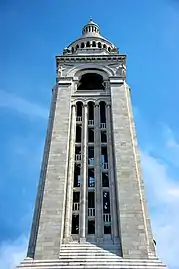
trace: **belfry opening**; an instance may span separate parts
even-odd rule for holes
[[[77,89],[80,90],[104,90],[103,79],[104,78],[100,75],[96,73],[89,73],[82,75],[81,80],[80,78],[79,84]]]

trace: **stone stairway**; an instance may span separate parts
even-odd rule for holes
[[[155,257],[147,260],[131,259],[123,259],[120,255],[120,247],[117,245],[103,245],[103,247],[97,246],[89,243],[81,244],[72,242],[74,243],[64,244],[61,247],[60,255],[58,260],[45,260],[41,261],[39,260],[25,259],[18,268],[20,269],[24,268],[25,269],[61,269],[59,268],[66,269],[108,269],[112,268],[119,269],[165,269],[166,267]]]

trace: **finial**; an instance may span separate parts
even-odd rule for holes
[[[90,16],[90,23],[92,20],[92,16]]]

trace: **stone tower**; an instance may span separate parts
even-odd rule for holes
[[[109,41],[100,35],[100,30],[97,24],[91,20],[82,30],[82,36],[65,48],[62,55],[56,57],[57,76],[56,85],[53,89],[51,106],[44,152],[39,184],[28,250],[27,257],[18,268],[33,269],[87,268],[166,268],[156,257],[150,222],[146,207],[143,182],[141,178],[141,170],[135,129],[130,98],[130,89],[126,82],[126,55],[121,54],[117,48]]]

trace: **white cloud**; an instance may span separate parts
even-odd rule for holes
[[[1,242],[0,247],[0,268],[3,269],[14,269],[16,265],[17,265],[25,258],[26,254],[27,242],[27,238],[24,236],[20,236],[17,240],[13,241],[9,241]]]
[[[25,114],[30,117],[36,117],[44,119],[46,119],[48,115],[48,110],[39,105],[24,99],[11,93],[9,93],[0,90],[0,107],[4,107],[15,110],[21,113]]]
[[[152,157],[149,153],[142,151],[141,154],[145,185],[146,187],[151,216],[154,235],[157,242],[157,246],[158,254],[161,260],[168,265],[169,268],[179,268],[178,262],[179,244],[179,228],[179,216],[178,212],[179,206],[179,182],[170,177],[169,174],[170,167],[164,163],[158,158]]]

